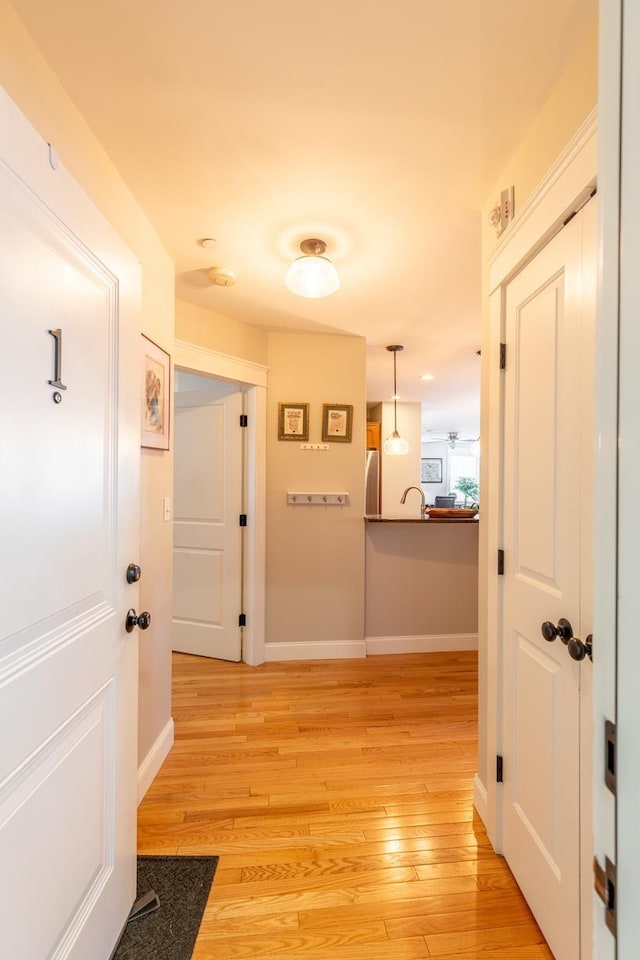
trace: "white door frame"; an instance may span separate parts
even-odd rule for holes
[[[509,279],[548,242],[574,210],[585,202],[594,190],[597,174],[597,115],[594,109],[565,150],[497,243],[489,261],[489,331],[482,350],[485,403],[488,411],[482,447],[486,452],[482,462],[483,515],[481,548],[486,576],[483,585],[487,592],[486,622],[480,624],[481,638],[479,661],[479,674],[481,679],[479,725],[484,734],[480,754],[486,758],[485,769],[475,781],[474,803],[485,824],[492,843],[497,852],[502,852],[502,796],[495,777],[495,758],[502,753],[502,579],[497,573],[497,550],[502,547],[503,387],[503,378],[500,372],[500,345],[504,338],[504,288]]]
[[[593,696],[594,703],[593,800],[594,854],[603,866],[607,857],[616,864],[616,800],[604,783],[604,720],[616,718],[616,650],[618,467],[618,366],[620,147],[621,0],[607,0],[599,9],[599,146],[598,167],[599,235],[595,356],[595,405],[594,501],[597,506],[594,519],[594,651]],[[616,943],[606,924],[603,904],[594,897],[593,943],[596,960],[612,960],[616,955]],[[634,957],[639,936],[638,913],[635,907],[619,916],[619,932],[623,924],[631,928],[633,947],[629,956]],[[623,847],[630,855],[633,871],[637,873],[634,845],[636,808],[633,812],[634,825]],[[634,689],[638,684],[633,672],[628,675]],[[637,692],[631,691],[631,703],[637,704]]]
[[[219,377],[246,386],[248,422],[246,480],[248,522],[246,532],[245,569],[245,611],[247,619],[243,647],[243,661],[251,665],[259,665],[265,661],[265,540],[266,518],[266,407],[267,367],[253,362],[241,359],[177,339],[174,343],[173,365],[193,373]]]
[[[617,838],[611,836],[607,807],[613,800],[601,789],[596,852],[600,860],[607,854],[617,867],[617,958],[631,960],[637,955],[640,921],[637,905],[640,888],[638,827],[637,823],[640,792],[640,769],[637,759],[640,712],[638,708],[638,672],[640,668],[640,648],[638,643],[637,552],[640,524],[638,505],[638,471],[640,463],[640,394],[637,371],[640,344],[638,318],[640,287],[638,280],[640,186],[637,171],[640,142],[637,101],[640,7],[629,0],[617,0],[600,5],[601,78],[600,88],[608,137],[602,144],[602,162],[609,202],[602,249],[603,267],[603,345],[611,357],[611,367],[603,375],[603,388],[614,395],[607,411],[613,424],[618,413],[618,430],[612,437],[607,422],[602,427],[613,469],[617,459],[618,474],[611,479],[617,494],[613,511],[608,510],[612,539],[617,528],[617,542],[610,545],[614,563],[617,558],[617,589],[602,617],[609,685],[616,681],[616,697],[600,684],[601,716],[608,716],[617,723]]]

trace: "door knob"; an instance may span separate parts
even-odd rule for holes
[[[549,642],[553,641],[559,636],[563,643],[567,645],[573,636],[573,631],[571,623],[566,618],[559,618],[557,626],[549,621],[542,622],[541,631],[543,638]]]
[[[135,583],[139,581],[141,576],[141,568],[138,564],[130,563],[127,568],[126,573],[126,577],[127,583],[131,584]]]
[[[570,655],[574,660],[579,661],[583,660],[587,655],[591,660],[593,659],[592,655],[593,639],[591,634],[589,634],[584,642],[578,638],[572,637],[568,643],[568,651]]]
[[[139,615],[137,615],[135,609],[131,608],[128,612],[126,617],[125,626],[126,632],[131,633],[136,625],[142,630],[147,630],[151,622],[151,614],[148,612],[143,612]]]

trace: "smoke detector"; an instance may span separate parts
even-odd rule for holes
[[[210,269],[208,275],[214,285],[222,286],[225,287],[234,285],[236,281],[236,275],[234,271],[227,267],[215,266]]]

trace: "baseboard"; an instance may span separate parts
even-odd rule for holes
[[[488,796],[486,788],[476,773],[473,781],[474,801],[474,807],[480,818],[486,827],[488,814]]]
[[[367,655],[406,653],[438,652],[476,650],[478,649],[478,633],[468,634],[445,634],[421,636],[375,637],[365,637]]]
[[[173,745],[174,739],[174,720],[170,718],[141,764],[138,771],[137,784],[137,794],[138,804],[141,802]]]
[[[295,643],[265,643],[265,658],[266,662],[320,659],[340,659],[363,658],[370,655],[383,654],[459,651],[478,650],[478,634],[461,634],[422,636],[368,637],[361,641],[293,642]]]
[[[266,662],[282,661],[365,658],[367,654],[365,641],[328,641],[324,642],[266,643],[264,649]]]

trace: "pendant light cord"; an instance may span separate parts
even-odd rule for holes
[[[397,388],[396,365],[396,361],[397,353],[394,349],[393,355],[394,365],[394,434],[397,434]]]

